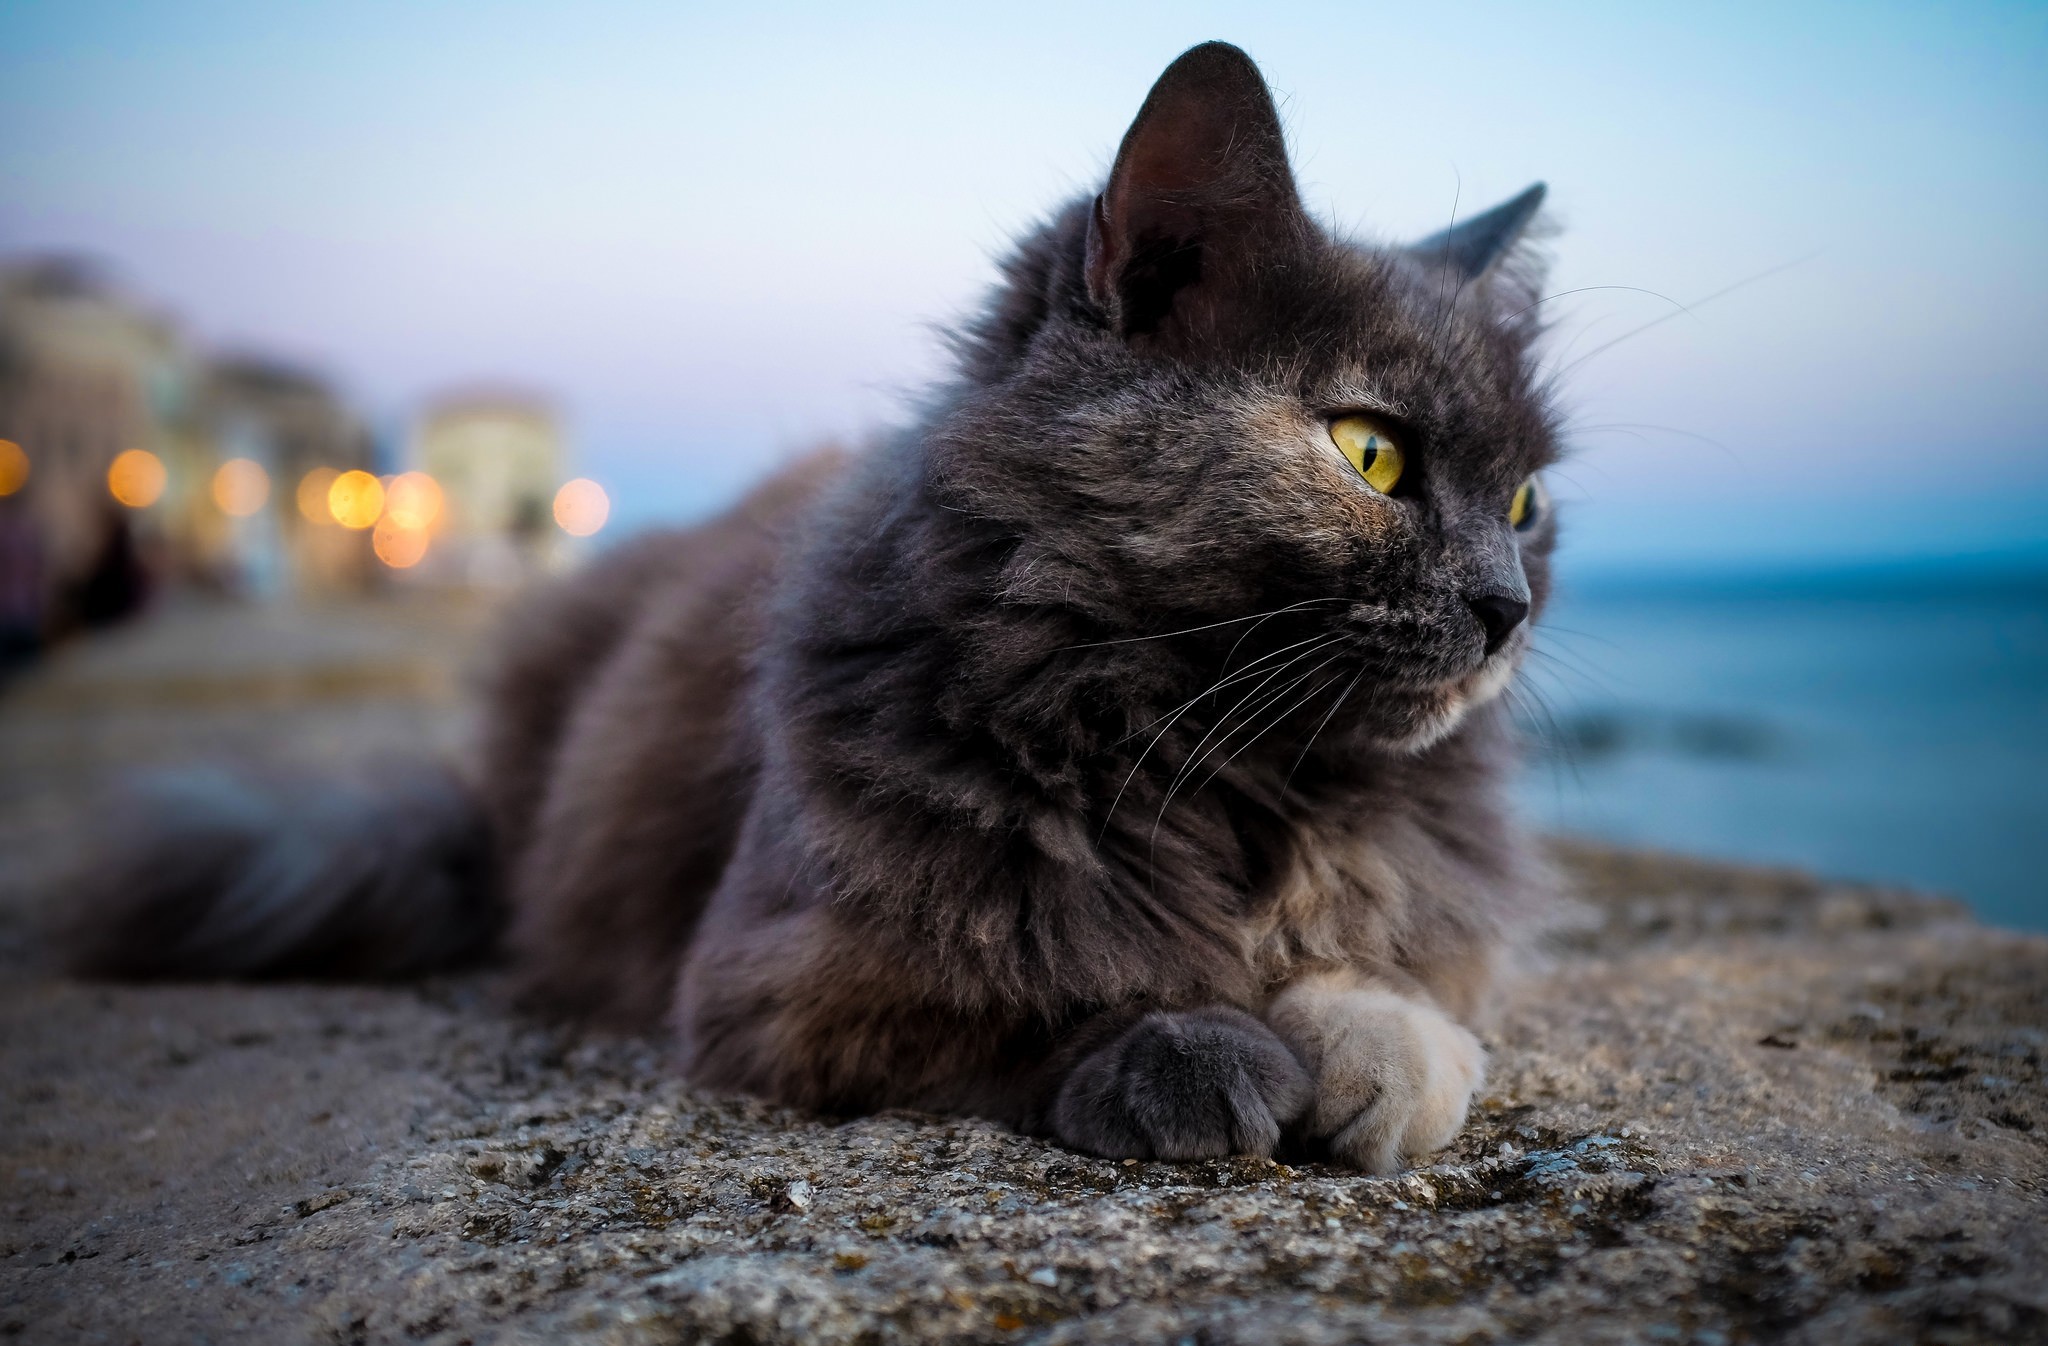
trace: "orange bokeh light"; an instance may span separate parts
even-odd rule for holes
[[[425,557],[430,540],[424,528],[407,527],[391,514],[387,514],[376,523],[372,538],[373,550],[380,560],[395,569],[404,569],[415,565]]]
[[[440,518],[443,502],[442,490],[433,478],[424,472],[411,471],[394,478],[385,491],[384,509],[386,516],[402,529],[423,532],[430,529]]]
[[[26,483],[30,474],[30,463],[26,453],[19,444],[8,440],[0,440],[0,497],[12,495]]]
[[[575,537],[588,537],[600,531],[609,516],[610,500],[602,487],[590,479],[578,478],[565,483],[558,491],[553,502],[554,519],[564,531]]]
[[[146,450],[131,448],[117,455],[108,469],[107,480],[109,491],[118,502],[131,508],[141,509],[152,505],[161,497],[167,484],[167,473],[163,463],[156,455]]]
[[[234,458],[222,463],[213,476],[211,489],[214,502],[226,514],[237,517],[247,517],[260,511],[269,498],[270,484],[268,474],[260,464],[248,458]]]
[[[329,493],[339,474],[332,468],[321,466],[307,472],[297,487],[296,500],[298,511],[310,524],[325,525],[335,521],[329,503]]]
[[[329,488],[327,500],[329,510],[335,521],[348,528],[358,530],[369,528],[376,523],[383,510],[385,493],[382,483],[369,472],[351,469],[335,478]]]

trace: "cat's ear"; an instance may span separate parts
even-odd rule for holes
[[[1107,187],[1093,203],[1086,244],[1086,281],[1090,297],[1127,339],[1194,340],[1225,314],[1232,297],[1276,251],[1298,246],[1309,226],[1297,195],[1276,107],[1256,65],[1235,46],[1213,41],[1184,52],[1158,79],[1122,142]]]
[[[1546,195],[1546,185],[1539,182],[1502,204],[1410,246],[1408,252],[1427,266],[1446,268],[1463,281],[1475,281],[1492,270],[1513,252],[1536,217]]]

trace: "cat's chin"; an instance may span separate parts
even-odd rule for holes
[[[1512,681],[1520,662],[1512,651],[1504,651],[1463,677],[1438,686],[1418,695],[1400,731],[1376,735],[1380,749],[1396,756],[1415,756],[1427,751],[1452,734],[1471,711],[1496,699]]]
[[[1455,731],[1472,706],[1462,693],[1452,691],[1442,708],[1421,715],[1406,734],[1381,738],[1380,745],[1384,751],[1397,756],[1414,756],[1422,754],[1442,741]]]
[[[1375,747],[1390,756],[1413,756],[1425,752],[1451,734],[1461,722],[1472,704],[1461,680],[1406,693],[1398,710],[1367,731]]]
[[[1521,641],[1515,641],[1485,662],[1480,668],[1463,680],[1465,701],[1468,708],[1485,705],[1501,695],[1512,681],[1519,668]]]

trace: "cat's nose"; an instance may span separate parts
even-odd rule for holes
[[[1485,653],[1489,657],[1495,654],[1527,616],[1529,609],[1528,602],[1505,594],[1489,593],[1468,598],[1468,603],[1484,630],[1486,638]]]

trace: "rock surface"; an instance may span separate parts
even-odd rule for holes
[[[0,1335],[28,1341],[595,1342],[1868,1342],[2048,1340],[2048,940],[1984,929],[1947,902],[1782,874],[1561,846],[1578,902],[1497,1035],[1489,1087],[1462,1137],[1433,1163],[1392,1180],[1263,1159],[1184,1165],[1100,1162],[968,1121],[898,1115],[836,1120],[699,1095],[675,1082],[658,1043],[577,1035],[507,1011],[489,974],[393,988],[85,985],[48,976],[23,931],[46,880],[36,858],[104,766],[217,746],[229,723],[189,701],[151,712],[92,689],[94,677],[149,663],[120,652],[79,656],[0,699],[0,1301]],[[235,707],[232,728],[269,756],[320,761],[446,731],[459,706],[443,679],[390,676]],[[444,658],[424,634],[406,657]]]

